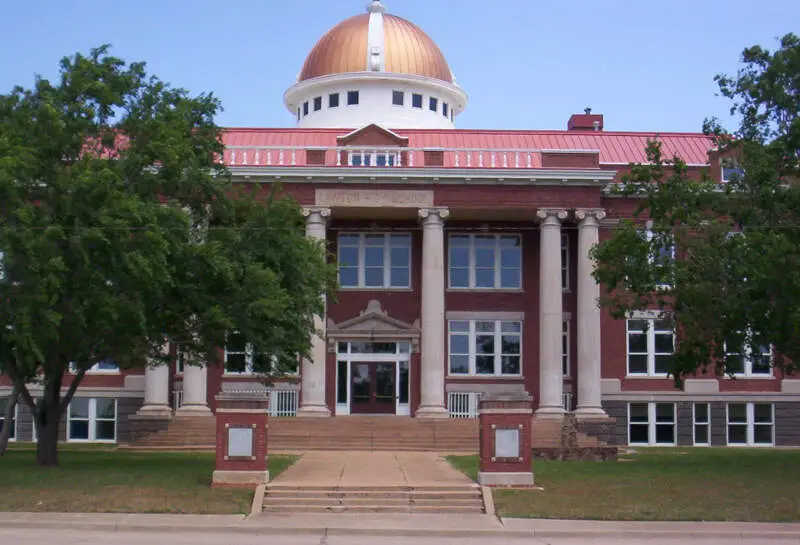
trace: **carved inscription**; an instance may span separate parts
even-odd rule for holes
[[[352,190],[318,189],[315,193],[316,206],[327,207],[385,207],[408,208],[419,208],[432,207],[434,203],[434,191],[384,190]]]

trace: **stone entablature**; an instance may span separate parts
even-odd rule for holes
[[[316,206],[333,207],[379,208],[427,208],[434,206],[434,191],[424,190],[415,191],[407,190],[351,189],[316,189],[315,194],[315,202]]]

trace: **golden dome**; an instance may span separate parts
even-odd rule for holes
[[[380,71],[392,73],[418,75],[453,83],[452,73],[444,56],[436,44],[427,34],[414,24],[397,16],[382,14],[383,24],[383,61],[385,68]],[[369,32],[370,12],[349,18],[335,26],[318,41],[307,58],[297,81],[302,81],[323,76],[356,72],[367,72],[370,53]]]

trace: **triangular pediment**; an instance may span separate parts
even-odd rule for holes
[[[407,147],[409,139],[379,125],[372,123],[337,138],[338,146],[386,146]]]
[[[356,317],[337,324],[329,320],[327,330],[329,335],[377,334],[410,335],[419,335],[419,329],[416,325],[407,323],[389,316],[387,312],[383,310],[378,300],[373,300],[368,303],[367,308]]]

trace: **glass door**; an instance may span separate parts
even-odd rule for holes
[[[394,362],[352,362],[351,367],[351,391],[350,410],[351,414],[396,414],[396,374]]]

